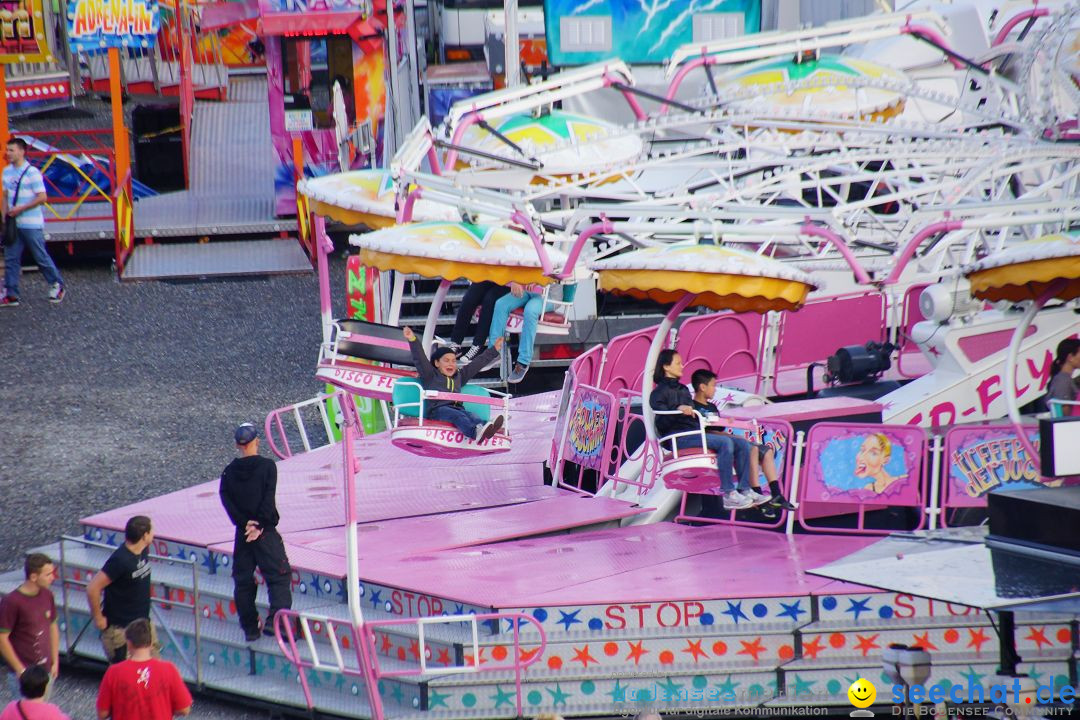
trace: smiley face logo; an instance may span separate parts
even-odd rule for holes
[[[848,697],[852,705],[858,708],[866,708],[873,704],[876,698],[876,688],[872,683],[863,678],[859,678],[849,686]]]

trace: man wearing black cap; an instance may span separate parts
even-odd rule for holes
[[[219,493],[225,510],[236,527],[233,561],[234,598],[240,623],[248,642],[255,642],[260,636],[259,618],[255,603],[257,590],[253,571],[258,567],[266,583],[269,596],[269,614],[261,633],[273,636],[273,621],[277,611],[291,608],[291,570],[282,539],[276,528],[279,518],[275,501],[277,475],[275,462],[258,455],[259,434],[253,425],[245,422],[235,430],[235,442],[242,455],[226,467],[221,477]]]

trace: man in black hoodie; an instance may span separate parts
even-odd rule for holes
[[[258,455],[258,432],[252,424],[244,423],[235,430],[235,442],[242,455],[226,467],[221,477],[219,492],[223,506],[236,528],[233,559],[234,598],[240,623],[248,642],[255,642],[260,636],[260,622],[255,603],[257,590],[253,571],[258,567],[267,585],[269,597],[269,614],[261,633],[273,636],[273,620],[279,610],[291,608],[291,569],[281,536],[276,529],[279,519],[275,501],[277,475],[275,462]]]

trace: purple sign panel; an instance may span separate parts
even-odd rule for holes
[[[985,426],[954,427],[945,436],[945,455],[948,469],[945,505],[955,507],[986,506],[986,494],[999,488],[1018,489],[1040,487],[1046,484],[1060,484],[1060,480],[1042,478],[1024,449],[1012,426]],[[1035,449],[1039,448],[1039,432],[1036,426],[1024,426]]]
[[[920,428],[908,426],[835,423],[819,423],[812,428],[808,439],[806,484],[803,499],[812,502],[879,503],[893,505],[916,505],[920,503],[920,491],[926,444],[925,432]]]
[[[614,416],[615,400],[611,394],[588,386],[578,385],[575,389],[569,408],[563,455],[564,460],[589,469],[600,471],[606,459],[605,452],[610,446],[610,439],[614,430]]]

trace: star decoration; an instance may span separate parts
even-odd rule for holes
[[[940,350],[935,346],[929,346],[928,351],[932,356],[936,357],[940,357],[942,354]]]
[[[729,392],[721,401],[726,404],[734,402],[736,399],[733,394]]]
[[[561,704],[566,707],[566,698],[570,697],[570,694],[562,691],[559,683],[556,683],[555,690],[548,688],[546,690],[552,697],[552,705],[555,706]]]
[[[736,683],[732,681],[732,675],[729,674],[726,681],[715,686],[721,692],[721,698],[734,700],[736,689],[740,683]]]
[[[802,649],[803,656],[813,659],[817,658],[818,653],[826,649],[822,641],[820,636],[816,636],[811,642],[803,642]]]
[[[598,664],[597,660],[590,655],[588,643],[582,649],[574,648],[574,656],[571,661],[574,662],[581,662],[583,668],[587,668],[590,662]]]
[[[482,647],[479,650],[479,662],[475,664],[476,665],[483,665],[486,661],[484,654],[486,648]],[[466,666],[474,666],[474,661],[474,656],[470,654],[465,654],[464,658]]]
[[[581,612],[581,608],[570,613],[559,610],[561,616],[557,623],[563,625],[565,630],[569,630],[572,624],[579,624],[583,622],[576,616]]]
[[[113,546],[117,545],[117,533],[110,533],[105,540],[105,544],[110,545],[108,546]]]
[[[803,695],[810,694],[812,690],[812,687],[817,681],[804,681],[797,673],[795,676],[795,682],[794,695],[796,699]]]
[[[1041,651],[1044,644],[1046,645],[1050,645],[1053,643],[1045,637],[1045,627],[1040,627],[1038,628],[1032,627],[1026,638],[1036,643],[1038,650]]]
[[[1037,672],[1036,667],[1033,663],[1027,671],[1027,675],[1037,682],[1037,683],[1041,684],[1041,677],[1046,673]]]
[[[455,607],[454,614],[456,615],[460,615],[464,614],[464,605],[455,603]]]
[[[867,597],[861,600],[849,599],[849,606],[845,611],[845,612],[854,614],[854,618],[857,622],[861,613],[866,612],[871,612],[869,607],[870,597]]]
[[[417,639],[411,639],[409,648],[408,652],[412,655],[414,659],[419,660],[420,654],[419,652],[418,641]]]
[[[392,648],[393,644],[388,634],[383,634],[382,641],[381,650],[384,654],[388,654]]]
[[[986,675],[978,673],[969,665],[968,668],[968,672],[959,674],[967,679],[967,684],[970,686],[980,685],[982,679]]]
[[[734,603],[730,601],[727,601],[727,609],[722,611],[721,614],[729,615],[737,626],[740,618],[749,621],[749,618],[744,613],[741,607],[742,601]]]
[[[528,650],[522,648],[520,654],[520,660],[523,664],[528,661],[540,651],[540,647],[538,647]]]
[[[643,641],[639,641],[636,643],[626,642],[629,648],[629,652],[625,660],[633,659],[635,665],[638,665],[641,658],[644,654],[648,654],[650,651],[643,649]]]
[[[344,603],[347,599],[347,593],[345,583],[343,580],[337,582],[337,586],[338,586],[336,594]]]
[[[939,650],[936,646],[929,638],[929,630],[920,635],[913,635],[913,646],[921,647],[926,650]]]
[[[381,590],[372,590],[370,594],[369,600],[371,603],[373,608],[379,608],[381,602]]]
[[[515,697],[514,693],[508,692],[504,692],[498,684],[496,687],[496,694],[488,697],[495,702],[494,708],[497,709],[503,705],[504,703],[512,707],[515,705],[514,701]]]
[[[445,666],[451,665],[451,661],[448,648],[441,648],[438,652],[437,657],[435,661]]]
[[[675,683],[669,676],[664,683],[657,683],[658,688],[663,688],[664,695],[663,698],[658,697],[657,699],[663,699],[672,700],[680,698],[679,692],[684,686],[683,684]]]
[[[450,697],[450,694],[444,694],[440,693],[434,688],[429,685],[428,688],[428,710],[433,709],[438,706],[441,706],[447,709],[446,699]]]
[[[394,699],[399,705],[403,703],[403,695],[402,690],[400,684],[394,684],[392,692],[391,690],[391,695]]]
[[[875,642],[879,635],[878,633],[871,636],[856,635],[858,641],[855,645],[855,649],[861,650],[864,658],[867,656],[871,649],[876,649],[881,648],[879,644]]]
[[[314,589],[316,597],[321,597],[325,592],[322,585],[319,581],[318,575],[312,574],[310,576],[310,581],[308,582],[308,586]]]
[[[709,658],[708,654],[701,648],[703,641],[701,638],[696,642],[686,639],[687,647],[682,650],[682,652],[691,654],[696,664],[700,657]]]
[[[767,649],[762,645],[760,635],[751,642],[744,641],[740,641],[743,646],[743,648],[736,653],[750,655],[754,658],[756,663],[759,659],[759,655]]]
[[[777,614],[777,617],[789,617],[795,621],[799,621],[799,615],[809,612],[801,608],[801,598],[792,604],[788,604],[781,602],[780,604],[783,609],[780,613]]]
[[[614,689],[606,694],[612,697],[613,703],[619,703],[626,702],[626,688],[622,686],[618,678],[616,678]]]
[[[216,574],[218,564],[216,555],[212,552],[203,553],[203,559],[201,564],[206,567],[209,574]]]
[[[989,638],[986,634],[983,628],[971,629],[969,627],[970,640],[966,647],[974,647],[977,653],[981,652],[981,646],[987,642],[989,642]]]

